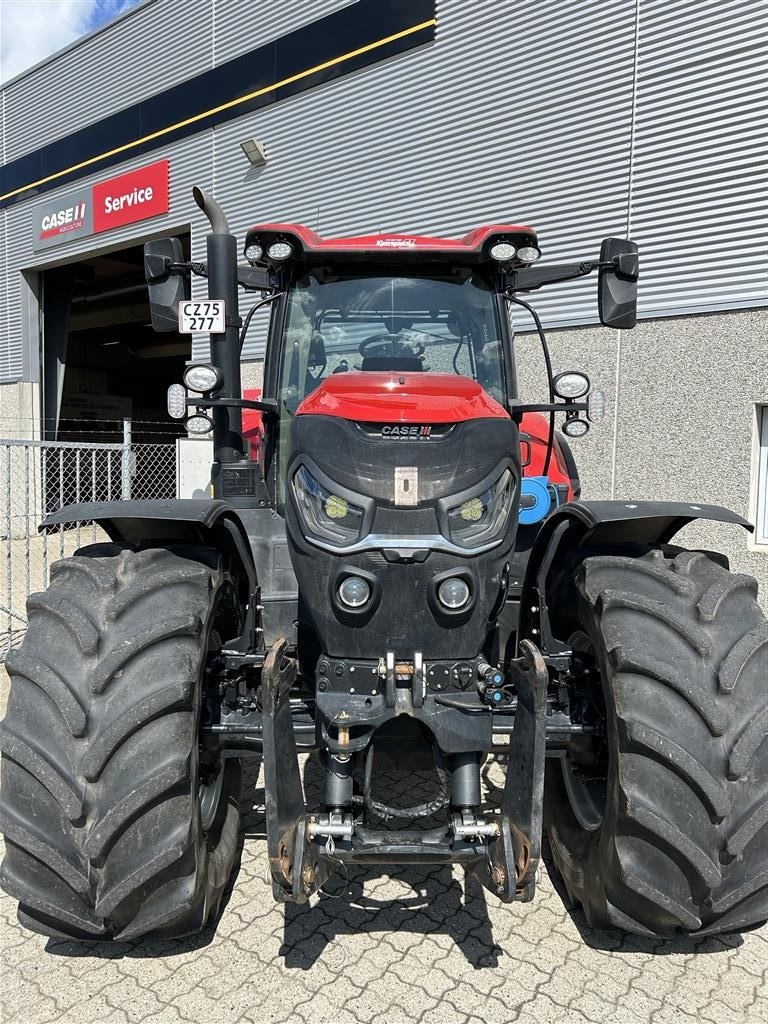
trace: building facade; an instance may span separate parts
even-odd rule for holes
[[[126,14],[3,86],[0,242],[4,295],[0,308],[0,438],[74,437],[108,432],[127,413],[149,436],[170,430],[163,393],[195,350],[186,337],[150,333],[141,269],[141,245],[150,238],[178,234],[192,258],[203,258],[206,223],[190,198],[193,184],[215,192],[239,237],[255,221],[300,222],[327,236],[386,230],[457,236],[482,223],[528,223],[537,229],[546,261],[594,258],[604,235],[630,236],[641,245],[640,323],[632,333],[598,329],[595,283],[589,278],[533,298],[550,333],[556,369],[584,368],[607,395],[607,418],[574,446],[587,497],[687,499],[727,504],[757,521],[757,534],[691,526],[684,540],[726,549],[734,565],[765,580],[768,557],[768,373],[766,142],[766,10],[762,0],[512,0],[274,0],[186,0],[144,0]],[[529,323],[515,317],[521,395],[534,401],[543,394],[543,367]],[[259,382],[266,318],[258,313],[244,352],[246,381]],[[241,145],[253,139],[263,147],[267,162],[252,164]]]

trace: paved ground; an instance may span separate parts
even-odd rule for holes
[[[555,880],[545,872],[534,903],[506,907],[450,868],[400,870],[391,876],[353,870],[345,887],[341,876],[327,884],[330,896],[317,898],[311,908],[276,908],[267,885],[262,781],[256,764],[246,772],[243,852],[236,881],[217,926],[194,939],[170,943],[129,942],[106,947],[43,938],[19,928],[12,899],[0,896],[1,1011],[4,1024],[40,1024],[54,1020],[74,1024],[170,1024],[177,1021],[207,1024],[302,1022],[309,1024],[454,1024],[506,1024],[510,1022],[637,1024],[756,1024],[768,1018],[768,930],[710,940],[657,942],[589,929],[579,911],[567,911]],[[305,768],[306,783],[313,785],[313,764]],[[332,898],[346,888],[348,898]]]

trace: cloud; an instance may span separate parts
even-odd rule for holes
[[[0,0],[0,82],[5,82],[130,7],[137,0]]]

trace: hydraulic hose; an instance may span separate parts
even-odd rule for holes
[[[553,382],[553,370],[549,351],[543,327],[537,312],[531,305],[514,295],[505,293],[504,297],[509,301],[526,309],[531,315],[535,323],[540,341],[545,362],[548,382],[549,403],[555,405],[555,396]],[[555,412],[550,410],[549,419],[549,426],[547,448],[543,470],[543,476],[547,476],[551,460],[554,443],[555,419]]]

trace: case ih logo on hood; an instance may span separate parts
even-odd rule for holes
[[[381,426],[380,432],[382,437],[405,438],[428,438],[432,431],[432,425],[386,424]]]

